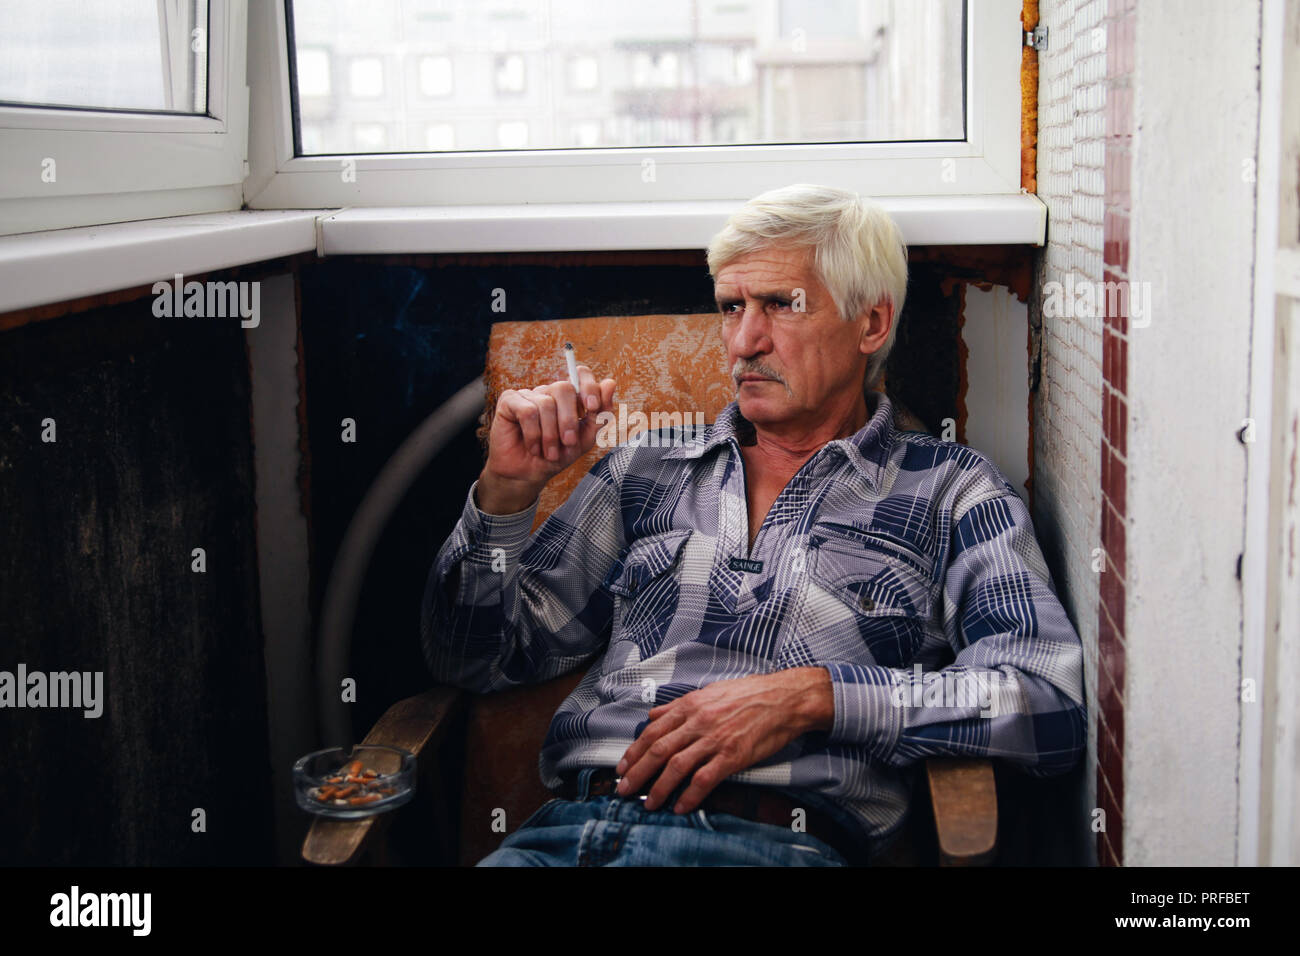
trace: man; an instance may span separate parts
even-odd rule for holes
[[[906,289],[906,251],[896,226],[878,206],[840,189],[800,185],[766,192],[738,210],[707,252],[736,399],[699,435],[670,430],[616,448],[595,464],[564,504],[529,538],[537,497],[547,481],[591,449],[616,385],[580,365],[580,395],[567,381],[503,393],[494,413],[487,461],[433,567],[424,600],[424,652],[436,678],[482,692],[547,679],[597,659],[552,720],[540,760],[543,780],[556,795],[479,865],[723,864],[840,865],[865,861],[899,832],[909,797],[909,767],[929,755],[999,756],[1034,774],[1064,773],[1078,760],[1085,738],[1081,645],[1054,592],[1024,504],[998,468],[973,449],[893,426],[893,404],[875,386],[893,342]]]

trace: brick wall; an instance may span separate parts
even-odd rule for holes
[[[1094,550],[1101,545],[1103,414],[1103,319],[1044,315],[1042,295],[1031,302],[1031,319],[1039,328],[1039,381],[1033,404],[1035,524],[1062,600],[1083,641],[1090,741],[1098,741],[1097,700],[1099,574],[1094,569]],[[1049,207],[1048,236],[1039,277],[1040,289],[1049,282],[1096,282],[1102,280],[1105,179],[1107,53],[1105,32],[1106,0],[1063,0],[1039,4],[1039,22],[1049,29],[1049,48],[1039,54],[1037,193]],[[1089,821],[1091,808],[1101,806],[1093,790],[1096,754],[1090,750],[1078,820]],[[1081,824],[1078,843],[1081,854],[1091,856],[1090,834]]]
[[[1102,865],[1122,865],[1125,619],[1127,428],[1127,319],[1121,298],[1109,299],[1103,334],[1103,417],[1101,459],[1101,543],[1108,564],[1101,578],[1098,624],[1098,732],[1096,737],[1098,806],[1106,810],[1107,828],[1097,836],[1097,856]],[[1106,111],[1103,279],[1106,283],[1129,280],[1130,171],[1132,166],[1133,90],[1136,14],[1136,0],[1109,0],[1106,21]]]

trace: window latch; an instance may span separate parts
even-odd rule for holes
[[[1048,49],[1048,38],[1049,34],[1047,26],[1042,25],[1038,25],[1031,31],[1024,32],[1024,45],[1039,51],[1043,51]]]

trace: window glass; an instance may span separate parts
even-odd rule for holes
[[[0,31],[0,101],[11,105],[205,114],[207,110],[207,1],[201,0],[42,0],[38,2],[5,3]]]
[[[376,152],[373,138],[363,143],[356,136],[359,122],[382,123],[390,131],[386,151],[422,151],[452,141],[456,150],[536,149],[964,140],[964,10],[962,0],[662,0],[643,4],[576,0],[291,0],[299,122],[310,122],[312,149],[300,133],[302,154]],[[354,66],[352,88],[321,100],[320,63],[303,57],[307,53],[330,61],[375,62],[378,81],[358,87]]]

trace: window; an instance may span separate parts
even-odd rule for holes
[[[1023,41],[1018,0],[831,0],[818,4],[765,0],[663,0],[654,4],[613,4],[600,0],[160,0],[123,0],[115,7],[133,38],[123,46],[113,28],[70,27],[104,46],[99,59],[72,56],[66,76],[38,78],[29,67],[0,66],[0,233],[222,210],[492,206],[502,215],[525,204],[542,217],[563,203],[605,209],[632,202],[636,217],[662,216],[668,202],[695,204],[682,215],[700,216],[782,182],[821,181],[879,197],[921,199],[930,223],[943,217],[943,197],[1020,197],[1020,64]],[[51,0],[0,37],[20,64],[22,44],[45,45],[57,17],[103,5]],[[1017,207],[1017,224],[1039,215]],[[967,203],[976,219],[988,205]]]
[[[595,56],[584,55],[571,57],[569,61],[569,89],[575,92],[582,92],[591,91],[597,89],[600,73],[598,60]]]
[[[0,234],[240,208],[248,125],[244,69],[245,4],[226,0],[121,0],[113,4],[50,0],[6,8],[0,36]]]
[[[353,96],[359,98],[377,98],[383,95],[384,89],[383,61],[378,58],[372,57],[354,59],[351,64],[351,78],[350,91]]]
[[[498,148],[499,142],[483,137],[478,116],[541,90],[533,99],[540,139],[531,148],[565,148],[565,121],[578,112],[608,133],[584,146],[625,147],[848,143],[962,140],[965,128],[963,56],[964,14],[963,0],[896,0],[703,4],[690,0],[660,0],[650,12],[635,6],[570,0],[543,0],[499,10],[484,23],[473,0],[449,0],[441,5],[445,30],[418,32],[421,6],[396,3],[358,36],[350,0],[313,0],[288,7],[310,11],[310,18],[293,31],[299,49],[365,50],[395,58],[418,60],[420,96],[398,96],[390,102],[395,120],[435,119],[453,125],[463,151]],[[381,65],[373,58],[354,62],[353,98],[377,98],[382,92]],[[452,99],[452,60],[445,48],[464,61],[471,74],[486,58],[492,74],[492,86],[470,83]],[[351,106],[342,100],[319,120],[347,125]],[[296,79],[300,104],[314,85],[301,62]],[[342,136],[332,137],[341,152],[361,151]],[[356,73],[362,61],[375,75],[364,82]],[[420,150],[421,143],[394,143],[393,149]],[[424,103],[429,96],[447,98],[443,104]]]
[[[593,121],[584,121],[573,125],[571,132],[571,145],[582,147],[591,147],[597,145],[600,137],[600,124]]]
[[[360,31],[348,0],[287,0],[260,15],[267,34],[302,49],[366,42],[371,55],[393,56],[397,73],[408,71],[413,80],[384,100],[391,132],[386,154],[350,139],[356,117],[342,101],[310,123],[341,131],[321,137],[319,151],[308,150],[294,122],[308,123],[298,68],[285,77],[263,155],[263,177],[249,199],[255,209],[319,206],[580,203],[742,199],[784,181],[823,181],[880,197],[1018,195],[1020,179],[1019,71],[1023,41],[1017,0],[829,0],[825,3],[665,1],[650,5],[564,0],[520,0],[512,4],[439,0],[436,21],[421,18],[419,3],[375,2]],[[340,157],[354,157],[358,176],[352,183],[318,173],[337,170]],[[456,90],[436,100],[426,94],[449,87],[454,63]],[[278,65],[265,60],[251,69],[270,74]],[[300,10],[310,11],[309,29],[297,21]],[[452,128],[431,139],[430,126]]]
[[[443,97],[448,96],[453,92],[452,71],[452,62],[450,58],[443,56],[426,56],[421,58],[419,78],[421,93],[427,97]]]
[[[678,68],[677,53],[670,51],[649,51],[641,50],[633,53],[632,66],[632,87],[638,90],[676,87],[678,83]]]
[[[523,55],[518,54],[498,55],[495,59],[495,68],[494,72],[497,92],[510,94],[517,93],[523,93],[525,88],[525,67]]]
[[[14,105],[205,114],[208,58],[199,51],[206,50],[207,0],[159,3],[155,0],[121,0],[113,4],[89,4],[57,0],[36,4],[19,4],[5,11],[5,24],[0,36],[0,101]],[[51,61],[61,62],[61,68],[51,70]]]
[[[297,60],[298,91],[301,99],[308,100],[329,96],[331,91],[330,74],[330,61],[328,52],[320,49],[306,48],[298,51]]]
[[[528,137],[528,125],[526,121],[511,121],[497,124],[497,140],[502,149],[522,149],[527,145]]]
[[[386,129],[382,124],[374,123],[356,123],[353,128],[353,140],[359,144],[363,149],[372,151],[381,150],[385,147],[387,140]]]
[[[426,149],[433,151],[447,151],[455,148],[455,136],[453,127],[449,124],[431,124],[426,129]]]

